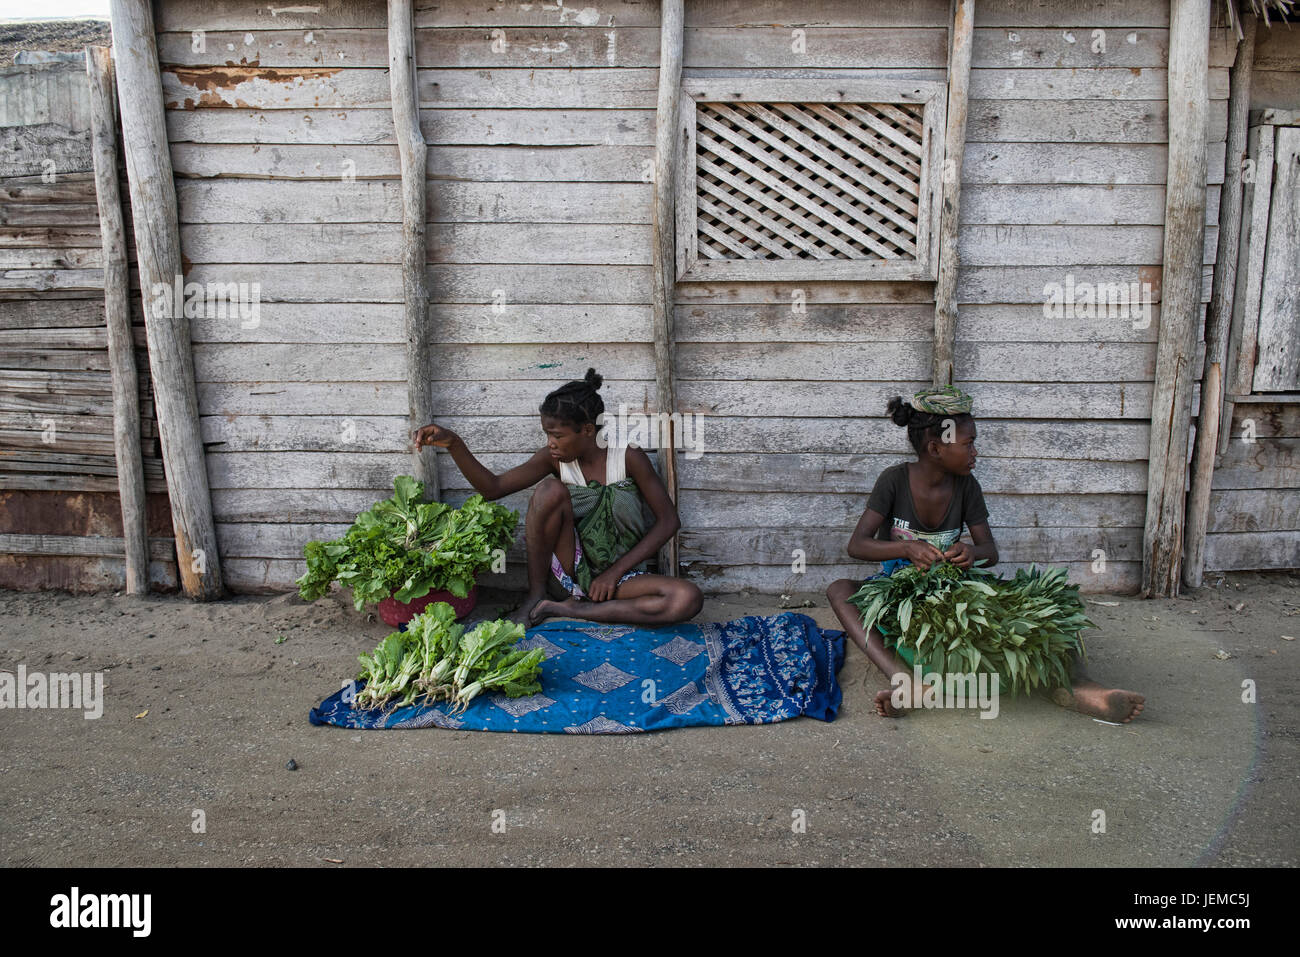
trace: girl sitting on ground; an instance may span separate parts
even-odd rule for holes
[[[647,561],[677,532],[680,523],[676,508],[645,452],[636,447],[600,445],[597,420],[605,406],[598,392],[603,378],[590,368],[582,381],[571,381],[547,395],[540,407],[541,426],[548,443],[520,465],[497,476],[479,462],[456,433],[431,423],[412,434],[417,449],[430,445],[446,448],[463,475],[487,501],[498,499],[536,484],[527,512],[525,532],[529,593],[516,617],[528,628],[554,615],[605,623],[664,625],[686,621],[699,613],[704,599],[698,587],[688,581],[646,571]],[[645,505],[655,518],[648,522]]]
[[[878,478],[847,548],[848,554],[858,560],[888,562],[882,576],[910,563],[925,569],[944,559],[965,570],[977,561],[985,558],[985,567],[998,563],[998,550],[987,521],[988,513],[979,483],[971,473],[976,463],[976,430],[970,396],[951,386],[917,393],[910,404],[895,396],[886,407],[895,425],[906,426],[918,460],[886,468]],[[878,630],[863,631],[861,610],[849,600],[862,583],[840,578],[827,589],[827,598],[847,633],[894,686],[901,680],[914,681],[912,652],[886,641]],[[1072,658],[1074,677],[1071,688],[1056,688],[1052,693],[1053,701],[1079,712],[1113,722],[1129,722],[1145,708],[1143,695],[1104,687],[1086,677],[1077,654]],[[875,696],[875,710],[882,716],[897,716],[904,712],[894,706],[891,690],[883,690]],[[972,545],[959,541],[963,525],[969,529]],[[911,701],[922,701],[923,688],[914,686]]]

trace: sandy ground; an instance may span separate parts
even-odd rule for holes
[[[291,594],[195,605],[178,598],[0,593],[0,670],[105,672],[105,711],[98,721],[67,710],[0,710],[0,865],[261,865],[449,864],[1276,865],[1297,865],[1297,643],[1281,636],[1300,636],[1300,573],[1238,574],[1177,600],[1090,595],[1089,612],[1100,627],[1087,641],[1096,678],[1147,694],[1147,711],[1132,726],[1110,726],[1061,710],[1045,699],[1003,700],[1000,718],[982,721],[975,711],[928,711],[895,720],[874,716],[869,698],[887,683],[853,647],[841,675],[845,706],[833,724],[804,718],[773,726],[686,729],[632,736],[510,735],[440,730],[364,732],[308,725],[307,711],[355,671],[355,658],[390,631],[336,596],[308,605]],[[774,597],[739,594],[710,598],[702,618],[777,613]],[[822,595],[805,611],[826,627],[835,621]],[[1258,704],[1242,703],[1244,679],[1257,682]],[[510,596],[498,596],[476,611],[492,616]],[[1105,833],[1093,833],[1098,810],[1105,813]]]

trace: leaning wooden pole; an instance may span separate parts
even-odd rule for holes
[[[1162,301],[1150,431],[1147,508],[1144,532],[1142,593],[1147,596],[1177,596],[1181,571],[1189,429],[1201,287],[1206,189],[1206,142],[1208,126],[1208,60],[1210,5],[1206,0],[1172,0],[1169,35],[1168,90],[1169,133],[1162,277]]]
[[[1246,154],[1250,94],[1258,19],[1247,15],[1230,74],[1225,178],[1220,195],[1218,243],[1204,337],[1206,352],[1184,538],[1183,583],[1192,588],[1200,587],[1203,579],[1210,497],[1223,410],[1225,369],[1238,261],[1243,192],[1242,163]]]
[[[147,594],[149,582],[145,484],[141,449],[139,395],[131,323],[126,239],[118,180],[115,96],[110,51],[107,47],[86,47],[86,65],[89,82],[92,149],[101,238],[108,351],[113,397],[113,433],[125,550],[127,594]]]
[[[388,0],[389,73],[393,119],[400,160],[403,221],[402,253],[409,420],[409,432],[433,421],[430,354],[428,270],[426,232],[426,178],[427,146],[420,128],[412,1],[408,0]],[[414,451],[413,476],[424,483],[427,497],[437,500],[441,497],[434,446]]]
[[[937,388],[952,384],[954,377],[957,315],[956,288],[959,268],[958,229],[962,166],[964,155],[970,74],[974,5],[973,0],[956,0],[954,7],[948,77],[948,94],[943,167],[941,173],[942,198],[939,231],[938,268],[935,297],[932,385]]]
[[[677,130],[684,29],[684,0],[661,0],[661,44],[654,167],[653,250],[653,296],[652,307],[658,411],[670,417],[677,412],[673,366],[674,324],[673,320],[676,258],[674,245],[675,165],[678,145],[682,140]],[[669,418],[670,427],[661,431],[659,457],[660,469],[670,496],[675,503],[678,498],[675,446],[677,439],[673,419]],[[679,542],[676,534],[660,552],[661,572],[676,577],[679,573]]]
[[[206,600],[222,596],[223,586],[199,421],[190,333],[179,292],[183,287],[177,208],[150,0],[110,0],[114,60],[117,68],[119,99],[156,415],[169,494],[181,584],[186,596]]]

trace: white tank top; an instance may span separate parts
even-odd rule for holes
[[[612,485],[626,478],[625,446],[608,446],[607,451],[605,485]],[[560,478],[567,485],[586,486],[587,482],[576,459],[569,462],[559,461]]]

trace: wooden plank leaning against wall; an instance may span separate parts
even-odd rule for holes
[[[1170,17],[1169,106],[1169,147],[1162,282],[1162,308],[1152,413],[1147,505],[1143,550],[1143,595],[1175,596],[1179,593],[1183,543],[1184,509],[1194,363],[1201,285],[1206,189],[1206,132],[1208,128],[1209,4],[1201,0],[1172,0]]]
[[[432,422],[435,416],[431,393],[431,340],[426,237],[426,180],[427,146],[419,125],[415,43],[411,0],[388,0],[389,75],[395,136],[400,157],[402,205],[402,279],[406,341],[406,373],[409,411],[408,432]],[[413,476],[425,485],[425,498],[434,501],[441,500],[435,447],[413,451]]]
[[[1220,196],[1219,233],[1211,293],[1204,334],[1206,350],[1184,535],[1182,580],[1188,587],[1197,588],[1201,585],[1205,562],[1205,542],[1215,461],[1218,451],[1224,400],[1224,376],[1232,317],[1232,300],[1236,277],[1242,209],[1242,161],[1245,156],[1247,125],[1258,22],[1254,16],[1247,16],[1230,77],[1225,177]]]
[[[935,289],[935,323],[934,328],[932,386],[939,388],[953,384],[955,375],[955,351],[957,316],[956,290],[959,265],[958,239],[961,184],[968,109],[972,37],[975,12],[973,0],[955,0],[952,25],[949,63],[947,117],[942,178],[938,276]]]
[[[653,216],[652,313],[658,412],[672,416],[679,412],[674,377],[675,357],[674,313],[676,265],[674,214],[677,164],[691,160],[682,152],[688,140],[687,131],[678,129],[683,46],[684,12],[683,0],[661,0],[661,32],[653,184]],[[676,436],[673,419],[669,417],[664,446],[659,451],[659,470],[671,498],[676,503],[679,497],[676,461]],[[675,534],[660,550],[659,571],[674,577],[679,577],[679,537]]]
[[[118,187],[116,101],[115,84],[108,47],[87,47],[86,68],[90,87],[91,127],[97,201],[102,239],[107,336],[112,378],[114,439],[126,561],[126,593],[140,594],[148,592],[148,560],[145,483],[140,438],[140,413],[129,300],[126,239]]]
[[[171,301],[161,310],[155,291],[171,291],[183,279],[176,202],[150,0],[112,0],[113,47],[120,80],[118,87],[145,318],[157,416],[171,504],[179,574],[184,592],[191,598],[208,600],[220,597],[224,592],[199,424],[191,340],[181,301]]]

